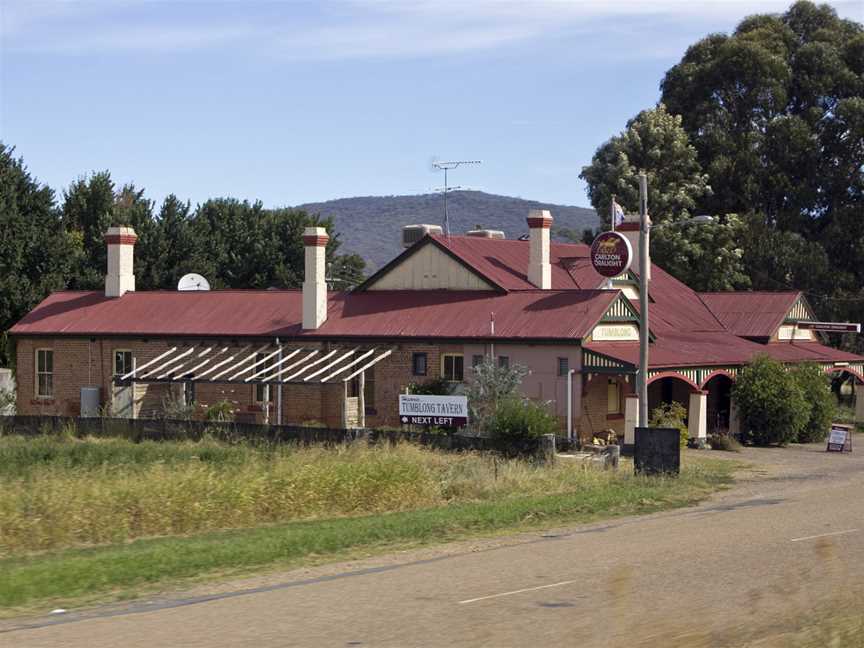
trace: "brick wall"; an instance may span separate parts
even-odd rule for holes
[[[622,377],[602,374],[595,374],[591,380],[586,380],[583,384],[581,416],[579,417],[577,427],[579,439],[584,442],[590,440],[592,436],[607,429],[613,429],[618,435],[623,437],[624,431],[624,408],[625,394],[633,392],[633,380],[626,384]],[[616,380],[619,388],[620,414],[609,414],[607,410],[608,406],[608,379]]]
[[[53,338],[19,338],[17,344],[18,412],[23,415],[76,416],[80,414],[80,387],[90,385],[99,387],[101,404],[111,404],[114,387],[112,383],[114,350],[131,350],[138,368],[175,346],[181,349],[196,346],[194,355],[211,346],[214,354],[224,345],[217,342],[163,339],[119,338]],[[441,373],[441,356],[445,353],[460,353],[464,355],[466,381],[471,379],[470,364],[474,346],[458,344],[402,343],[378,348],[392,348],[392,354],[366,373],[372,397],[367,399],[366,427],[399,426],[398,395],[411,383],[437,379]],[[283,424],[321,424],[335,428],[343,427],[344,384],[339,382],[331,384],[286,384],[279,387],[271,386],[270,422],[276,422],[276,390],[282,388]],[[499,354],[510,354],[512,362],[526,362],[532,370],[525,396],[552,401],[564,432],[566,421],[563,415],[566,381],[554,374],[556,355],[576,353],[571,349],[557,351],[553,348],[537,350],[501,344],[496,346]],[[200,382],[195,385],[196,418],[203,418],[209,405],[225,400],[234,403],[239,420],[264,423],[262,404],[255,401],[255,385]],[[623,421],[606,420],[605,379],[596,377],[585,393],[587,404],[580,402],[578,386],[574,395],[574,419],[582,436],[611,427],[623,430]],[[154,417],[163,411],[165,401],[182,395],[182,384],[139,383],[134,386],[134,414],[140,418]],[[54,398],[43,400],[35,398],[34,375],[35,351],[38,347],[54,349]],[[427,375],[412,375],[413,353],[427,353]],[[224,355],[238,354],[232,364],[252,353],[260,344],[240,354],[241,343]],[[333,348],[329,343],[307,344],[303,348],[319,347],[323,354]],[[300,345],[290,344],[283,347],[286,355]],[[302,358],[302,352],[282,365],[286,366]],[[570,366],[578,369],[578,355],[574,355]],[[533,384],[539,381],[549,385],[542,389]],[[574,382],[577,386],[581,377],[577,373]]]

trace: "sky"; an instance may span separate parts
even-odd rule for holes
[[[260,200],[269,208],[352,196],[426,193],[442,184],[442,176],[431,169],[431,160],[482,160],[482,164],[452,171],[451,185],[554,203],[589,205],[579,173],[599,145],[623,129],[628,119],[657,102],[663,73],[681,59],[688,45],[713,32],[729,32],[747,14],[784,11],[791,2],[768,0],[558,0],[554,1],[456,0],[227,1],[217,2],[0,0],[0,139],[22,156],[33,175],[59,192],[83,174],[108,169],[117,184],[133,182],[158,202],[171,192],[194,204],[215,196]],[[864,0],[830,1],[842,17],[864,21]]]

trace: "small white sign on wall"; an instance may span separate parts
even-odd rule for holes
[[[596,326],[591,334],[594,341],[639,341],[639,334],[638,329],[634,324],[622,323],[620,324],[605,324]]]

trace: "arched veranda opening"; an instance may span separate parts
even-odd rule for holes
[[[658,374],[650,378],[648,382],[648,400],[649,420],[656,408],[662,404],[676,402],[680,403],[689,414],[690,394],[694,391],[698,391],[699,387],[683,375],[672,372]]]
[[[702,384],[702,389],[708,392],[707,397],[707,430],[708,434],[728,432],[730,426],[731,398],[733,383],[731,376],[724,372],[717,372],[707,378]]]
[[[847,367],[833,367],[826,370],[831,380],[831,389],[837,399],[839,405],[855,411],[859,419],[864,410],[864,376],[857,371]]]

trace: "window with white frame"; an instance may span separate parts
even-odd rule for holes
[[[53,397],[53,349],[36,349],[36,373],[35,390],[37,398],[49,398]]]
[[[114,349],[113,374],[116,377],[122,376],[133,371],[133,355],[131,350],[119,349]]]
[[[462,354],[446,354],[442,356],[442,378],[448,381],[455,382],[462,382],[464,377],[464,359]]]
[[[255,384],[255,401],[259,403],[272,402],[273,398],[273,389],[267,389],[268,385],[261,383]],[[258,353],[255,358],[255,363],[262,362],[264,361],[268,354],[264,353]],[[254,368],[253,374],[267,367],[266,363],[263,363]]]

